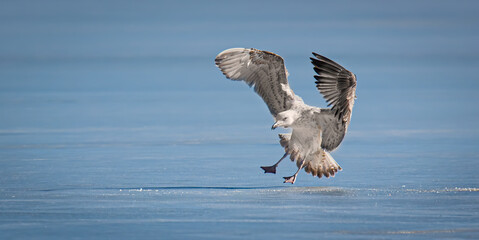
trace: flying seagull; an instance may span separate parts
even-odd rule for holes
[[[313,52],[314,57],[310,58],[315,70],[316,87],[332,108],[319,108],[305,104],[299,96],[295,95],[288,83],[288,73],[282,57],[271,52],[254,49],[238,48],[230,48],[218,54],[215,60],[216,65],[228,79],[243,81],[249,85],[264,101],[275,120],[272,129],[279,127],[292,129],[292,133],[279,134],[280,144],[285,149],[285,153],[281,159],[273,165],[260,167],[267,173],[276,173],[276,168],[281,161],[289,155],[291,160],[296,162],[298,169],[293,176],[284,177],[286,183],[294,183],[300,170],[304,168],[306,172],[318,177],[327,176],[333,176],[337,171],[342,169],[329,153],[336,149],[342,141],[345,135],[351,119],[352,110],[356,96],[356,76],[337,63],[325,57]]]

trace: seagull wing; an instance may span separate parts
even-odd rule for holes
[[[264,101],[272,114],[275,118],[277,114],[290,108],[294,99],[294,94],[290,88],[287,79],[287,71],[285,67],[283,58],[271,52],[254,49],[236,48],[232,48],[224,51],[217,55],[215,62],[226,77],[232,80],[241,80],[246,82],[250,87],[253,86],[256,93],[261,96]]]
[[[347,127],[350,121],[353,107],[356,95],[356,76],[337,63],[325,57],[313,52],[314,58],[310,58],[314,67],[314,71],[318,74],[313,77],[316,79],[316,86],[320,92],[327,101],[333,112],[340,122]]]
[[[331,109],[321,109],[320,113],[316,113],[315,118],[316,122],[318,122],[321,127],[321,137],[322,135],[321,148],[329,152],[330,152],[336,149],[340,144],[344,138],[347,130],[347,126],[342,123],[335,115]]]

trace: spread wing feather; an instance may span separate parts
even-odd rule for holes
[[[244,80],[250,87],[253,86],[256,93],[261,96],[264,101],[267,105],[271,113],[274,117],[281,112],[287,110],[291,107],[291,103],[294,98],[294,94],[290,88],[287,79],[287,71],[284,65],[283,58],[273,53],[256,49],[232,48],[224,51],[217,55],[214,61],[226,77],[232,80]]]
[[[344,138],[347,130],[347,127],[336,117],[331,109],[321,109],[320,113],[316,113],[316,120],[321,127],[321,137],[322,135],[321,147],[325,150],[330,152],[336,149],[340,144]]]
[[[333,113],[346,128],[350,121],[353,107],[356,95],[355,93],[356,89],[356,76],[337,63],[325,57],[313,52],[314,58],[310,58],[314,67],[314,71],[318,74],[313,77],[316,79],[316,86],[320,92],[328,102],[328,106],[332,106]]]

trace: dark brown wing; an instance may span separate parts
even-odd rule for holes
[[[356,95],[355,93],[356,89],[356,76],[352,73],[337,63],[325,57],[313,52],[314,58],[310,58],[314,67],[314,71],[318,74],[313,77],[318,81],[315,82],[318,89],[328,103],[328,107],[332,105],[332,110],[334,114],[341,122],[343,124],[347,126],[349,124]]]

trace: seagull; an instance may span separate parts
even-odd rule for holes
[[[232,48],[223,51],[216,56],[215,61],[216,65],[228,79],[246,82],[264,100],[275,121],[271,128],[273,130],[279,127],[292,129],[291,133],[285,133],[279,134],[280,144],[285,150],[283,157],[272,166],[261,166],[265,173],[276,173],[276,168],[282,160],[289,155],[291,160],[296,163],[298,169],[292,176],[284,177],[284,183],[294,184],[297,176],[301,169],[319,178],[333,176],[342,169],[329,153],[338,148],[346,133],[351,119],[352,111],[356,96],[356,76],[352,73],[337,63],[323,56],[313,52],[314,57],[310,57],[313,68],[317,75],[314,75],[316,87],[326,100],[329,108],[320,108],[305,104],[299,96],[295,95],[288,82],[288,73],[282,57],[274,53],[252,48]]]

